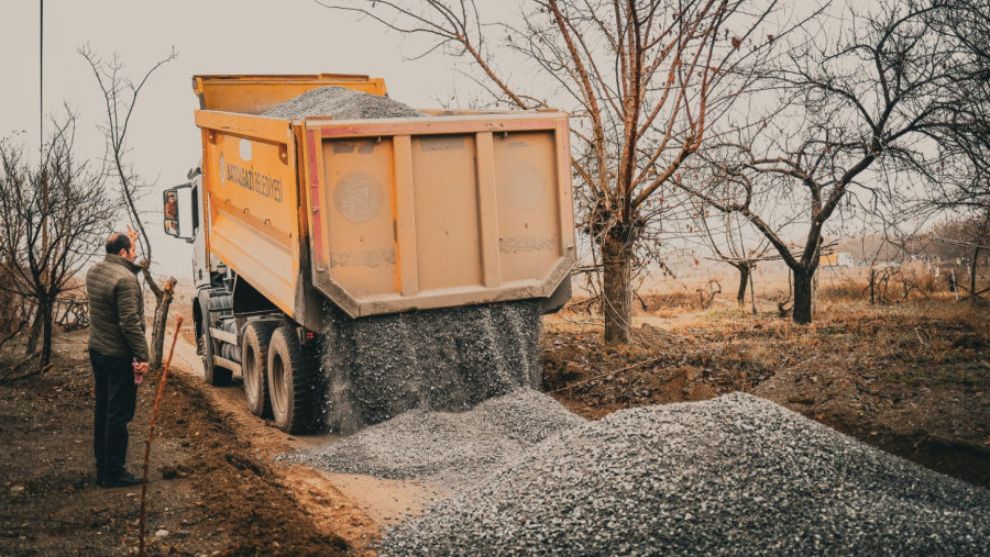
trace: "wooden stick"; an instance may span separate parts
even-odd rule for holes
[[[139,555],[145,557],[145,523],[146,499],[150,451],[157,421],[159,416],[160,404],[165,390],[169,368],[174,352],[175,345],[181,329],[183,319],[180,314],[176,319],[175,331],[170,346],[169,352],[163,364],[161,376],[154,401],[149,422],[149,428],[144,455],[141,498],[139,520]]]
[[[663,357],[654,357],[652,358],[648,358],[628,366],[578,381],[569,385],[549,391],[551,394],[576,387],[594,380],[600,379],[638,368],[643,366],[652,364],[661,361]]]

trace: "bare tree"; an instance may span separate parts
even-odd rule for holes
[[[496,103],[530,110],[553,103],[572,113],[572,168],[575,174],[575,195],[581,223],[578,229],[590,237],[603,272],[602,284],[606,343],[627,343],[632,310],[631,276],[644,231],[662,214],[670,177],[698,150],[715,121],[722,117],[738,92],[750,83],[743,68],[769,52],[775,35],[758,33],[776,6],[776,1],[708,0],[528,0],[521,3],[518,21],[486,22],[476,0],[342,0],[319,4],[370,18],[399,33],[426,39],[422,57],[438,50],[469,60],[472,73]],[[526,78],[514,78],[508,68],[521,64],[527,69]]]
[[[757,239],[747,238],[744,228],[745,219],[736,213],[724,213],[713,223],[705,208],[701,207],[698,211],[698,220],[707,242],[717,261],[729,264],[738,271],[739,278],[736,296],[737,303],[740,308],[744,308],[747,288],[751,289],[751,300],[752,312],[756,314],[755,297],[752,273],[760,262],[780,259],[769,254],[771,248],[769,240],[761,236]]]
[[[938,9],[928,13],[928,22],[937,34],[954,45],[955,63],[951,68],[957,85],[941,105],[943,125],[933,130],[940,154],[941,179],[936,182],[930,197],[922,201],[922,207],[938,212],[949,211],[949,219],[936,227],[930,236],[938,251],[955,253],[969,259],[969,285],[960,287],[968,292],[967,299],[979,300],[981,295],[990,289],[978,290],[977,279],[981,252],[990,251],[990,0],[938,0]]]
[[[945,128],[943,104],[959,81],[955,45],[933,30],[929,19],[935,5],[889,0],[872,12],[843,14],[850,27],[839,31],[825,27],[807,37],[781,64],[771,67],[762,83],[777,92],[781,101],[756,123],[742,127],[735,141],[716,144],[703,155],[709,166],[676,177],[675,184],[719,211],[741,213],[768,239],[791,270],[794,300],[792,318],[800,324],[812,321],[813,282],[824,243],[825,225],[844,208],[883,206],[894,211],[917,189],[936,180],[938,157],[932,144],[935,131]],[[793,207],[795,216],[803,215],[800,231],[765,218],[767,207]],[[803,241],[793,250],[788,240],[802,237]]]
[[[979,264],[982,253],[990,253],[990,211],[982,214],[975,214],[969,217],[941,223],[934,228],[933,233],[934,244],[939,247],[939,253],[944,256],[968,261],[969,286],[957,285],[968,293],[965,299],[979,300],[984,293],[989,292],[990,288],[978,288]]]
[[[104,191],[103,172],[89,168],[87,162],[80,162],[73,156],[75,119],[71,114],[63,120],[54,122],[52,136],[42,149],[40,160],[35,167],[28,164],[23,155],[23,148],[0,141],[0,273],[7,278],[0,288],[15,296],[31,301],[40,311],[42,342],[40,365],[44,367],[50,362],[52,351],[53,322],[56,300],[102,241],[115,215],[115,207]]]
[[[121,200],[131,225],[139,233],[138,237],[143,257],[141,264],[146,285],[150,288],[156,300],[150,359],[150,366],[156,370],[161,364],[165,328],[175,280],[171,277],[159,285],[152,274],[152,248],[139,205],[144,196],[154,188],[154,184],[146,181],[136,173],[128,160],[130,148],[128,143],[131,120],[141,92],[152,75],[165,64],[178,57],[174,47],[167,56],[157,61],[136,81],[125,75],[123,63],[116,54],[109,60],[104,59],[94,52],[87,44],[78,49],[79,54],[87,61],[97,82],[105,104],[105,123],[101,127],[106,139],[109,166],[118,183]]]
[[[942,179],[937,182],[927,203],[934,208],[990,213],[990,0],[938,0],[939,9],[929,12],[928,20],[933,29],[953,45],[956,62],[951,68],[957,85],[942,104],[944,126],[935,130],[939,138],[938,147],[942,154]]]

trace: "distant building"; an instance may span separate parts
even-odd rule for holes
[[[820,260],[820,265],[824,267],[855,267],[855,261],[852,255],[846,252],[839,252],[837,253],[822,254]]]

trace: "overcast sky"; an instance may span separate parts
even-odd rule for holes
[[[102,156],[104,139],[95,126],[103,122],[102,96],[85,60],[75,50],[87,41],[95,51],[108,57],[117,51],[135,78],[174,46],[180,57],[157,72],[141,97],[133,119],[130,142],[135,170],[163,188],[183,182],[188,169],[200,159],[199,133],[193,122],[193,111],[199,106],[190,86],[194,74],[283,73],[360,73],[385,78],[391,96],[415,107],[435,106],[455,91],[453,84],[460,76],[451,69],[451,59],[439,55],[410,63],[406,58],[416,52],[396,34],[386,34],[381,26],[318,6],[310,0],[174,0],[167,2],[140,0],[44,0],[44,109],[46,116],[67,102],[79,116],[78,152],[82,156]],[[0,20],[0,55],[5,82],[0,89],[0,137],[22,131],[25,143],[37,149],[39,114],[39,0],[4,0]],[[191,276],[188,246],[159,232],[161,219],[154,221],[157,271]],[[463,93],[466,87],[461,82],[456,89]]]
[[[168,2],[141,0],[44,0],[44,109],[46,118],[67,102],[79,117],[77,152],[82,157],[101,157],[105,141],[96,126],[104,122],[103,99],[87,63],[76,51],[83,43],[107,58],[118,52],[130,76],[137,78],[174,46],[179,58],[160,69],[146,86],[133,117],[129,139],[131,161],[139,174],[158,185],[145,203],[155,251],[155,272],[191,276],[191,251],[186,243],[163,235],[156,191],[184,182],[187,170],[200,160],[199,133],[193,122],[193,111],[199,107],[191,89],[191,77],[196,74],[357,73],[385,78],[391,97],[416,107],[437,106],[441,101],[466,107],[478,94],[478,88],[455,69],[454,60],[440,53],[415,61],[407,59],[423,44],[387,31],[371,20],[359,21],[351,14],[331,11],[310,0],[175,0]],[[39,138],[39,0],[4,0],[0,20],[0,58],[6,81],[0,92],[0,138],[17,132],[33,153]],[[483,1],[486,21],[517,15],[516,0]],[[502,68],[510,73],[510,81],[525,81],[524,68]],[[803,4],[790,4],[782,17],[794,17],[792,11]],[[873,5],[875,0],[859,0],[858,7]],[[840,0],[839,14],[849,7]]]

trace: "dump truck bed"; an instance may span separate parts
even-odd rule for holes
[[[204,109],[195,113],[203,138],[203,206],[208,207],[206,248],[281,310],[304,324],[315,314],[313,307],[324,296],[352,317],[550,296],[567,277],[574,258],[567,115],[556,111],[495,113],[437,111],[422,118],[347,121],[316,117],[293,121],[229,111]],[[375,84],[353,77],[361,90],[374,93]],[[321,87],[333,78],[307,84]]]

